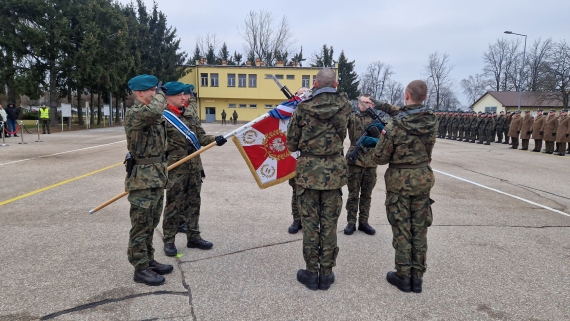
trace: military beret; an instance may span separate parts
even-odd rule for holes
[[[560,111],[562,112],[568,112],[568,110],[567,109],[563,109],[563,110]]]
[[[530,110],[525,110],[525,113],[530,113]]]
[[[158,82],[158,80],[155,76],[151,75],[144,74],[137,76],[136,76],[129,80],[128,85],[129,89],[133,90],[134,91],[142,91],[150,89],[157,86]]]
[[[189,84],[185,84],[184,87],[184,94],[189,94],[193,92],[195,87],[193,86],[195,85]]]
[[[166,89],[165,95],[169,95],[170,96],[179,94],[184,92],[184,88],[185,86],[183,83],[179,82],[169,82],[165,84],[164,85],[164,86]]]
[[[513,113],[517,114],[520,114],[521,112],[522,111],[518,110]]]
[[[536,110],[538,111],[536,112],[541,112],[544,110],[540,108]]]
[[[477,113],[481,114],[483,112],[480,111]]]
[[[552,109],[551,108],[550,112],[556,112],[556,110]]]

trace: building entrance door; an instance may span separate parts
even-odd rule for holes
[[[214,107],[207,107],[205,108],[206,114],[206,122],[216,122],[216,108]]]

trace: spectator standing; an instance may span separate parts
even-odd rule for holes
[[[46,134],[46,128],[48,134],[51,134],[50,129],[50,109],[45,106],[47,105],[43,104],[42,104],[39,111],[40,115],[40,120],[42,127],[42,134]]]
[[[14,103],[10,102],[7,106],[6,111],[5,109],[7,116],[7,123],[8,133],[5,137],[11,137],[10,133],[14,133],[14,137],[18,137],[17,132],[17,121],[19,117],[19,110],[15,105]]]

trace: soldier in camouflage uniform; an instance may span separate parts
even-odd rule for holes
[[[386,134],[381,136],[374,150],[375,162],[380,165],[390,164],[384,176],[386,188],[386,208],[388,221],[392,227],[393,237],[393,245],[395,249],[395,266],[396,272],[388,272],[387,277],[388,282],[404,292],[413,291],[417,293],[422,292],[422,278],[426,269],[427,231],[433,220],[431,208],[433,201],[430,197],[430,191],[436,181],[430,165],[436,135],[437,121],[432,111],[422,105],[427,96],[427,86],[424,81],[414,80],[406,87],[405,96],[406,107],[399,107],[388,104],[376,102],[376,108],[384,111],[393,116],[393,122],[385,127]]]
[[[484,131],[485,133],[484,144],[486,145],[490,145],[490,143],[494,141],[494,137],[495,137],[494,131],[496,124],[495,125],[495,120],[492,116],[492,113],[488,113],[487,116],[487,120]]]
[[[303,252],[306,268],[298,271],[297,280],[313,291],[319,288],[326,291],[334,281],[334,274],[332,270],[336,263],[336,259],[339,250],[337,246],[337,223],[342,207],[341,187],[347,184],[348,167],[343,155],[343,142],[346,136],[347,120],[352,107],[345,93],[338,93],[335,89],[337,85],[335,73],[331,68],[323,68],[318,73],[314,84],[316,90],[308,99],[298,105],[288,125],[287,140],[288,150],[292,152],[300,151],[300,156],[297,161],[296,169],[297,199],[303,227]]]
[[[373,159],[372,152],[366,148],[361,148],[356,154],[354,162],[347,158],[349,172],[348,183],[348,189],[349,193],[346,205],[348,223],[343,233],[347,235],[352,235],[356,229],[357,212],[360,210],[358,221],[359,223],[358,230],[370,235],[374,235],[376,231],[369,225],[368,220],[370,211],[372,191],[376,184],[377,178],[376,170],[377,166]],[[350,145],[347,156],[355,149],[357,142],[374,120],[365,112],[367,108],[372,108],[374,105],[370,99],[370,95],[362,95],[358,101],[358,109],[353,110],[348,119],[348,133],[350,141]]]
[[[187,248],[212,249],[213,244],[201,238],[198,221],[199,221],[201,200],[200,196],[202,181],[202,166],[200,156],[197,156],[168,172],[167,201],[164,213],[163,230],[164,251],[167,256],[177,256],[177,250],[174,243],[180,221],[185,221],[187,228]],[[223,136],[206,135],[197,116],[195,107],[191,100],[189,107],[183,108],[187,99],[184,93],[185,85],[179,82],[171,82],[165,84],[169,110],[177,116],[196,136],[201,146],[207,145],[215,141],[218,146],[223,145],[226,141]],[[192,143],[170,123],[166,122],[166,132],[168,139],[168,162],[169,166],[196,151]]]
[[[476,113],[472,112],[471,111],[468,115],[466,126],[464,142],[469,142],[474,128],[476,119],[475,118]]]
[[[502,143],[503,137],[503,125],[505,121],[505,113],[504,111],[500,111],[499,115],[496,120],[495,127],[496,137],[497,135],[497,141],[494,142],[496,143]]]
[[[445,139],[446,135],[447,123],[448,118],[448,114],[443,112],[442,111],[442,115],[440,119],[439,127],[439,138],[441,138]]]
[[[508,134],[510,126],[512,119],[512,112],[507,112],[507,114],[504,121],[502,131],[503,129],[503,133],[505,140],[502,144],[509,144],[509,138],[510,138]]]
[[[141,75],[131,79],[128,84],[136,99],[133,106],[128,109],[125,114],[125,130],[129,154],[126,161],[128,171],[125,181],[125,191],[129,192],[128,200],[131,205],[130,210],[131,227],[127,254],[129,261],[135,268],[134,281],[144,283],[148,285],[161,285],[165,280],[163,274],[170,273],[173,269],[172,265],[161,264],[154,260],[154,249],[152,245],[154,230],[159,222],[163,204],[163,192],[167,179],[166,159],[164,154],[166,150],[166,137],[162,115],[165,105],[165,97],[162,92],[162,88],[157,86],[158,81],[155,76]]]
[[[458,115],[459,119],[457,127],[457,135],[456,140],[461,141],[463,138],[464,131],[465,117],[466,114],[462,112],[459,112]]]

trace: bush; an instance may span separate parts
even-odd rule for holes
[[[38,113],[36,112],[24,112],[21,118],[21,119],[26,120],[38,120]]]

